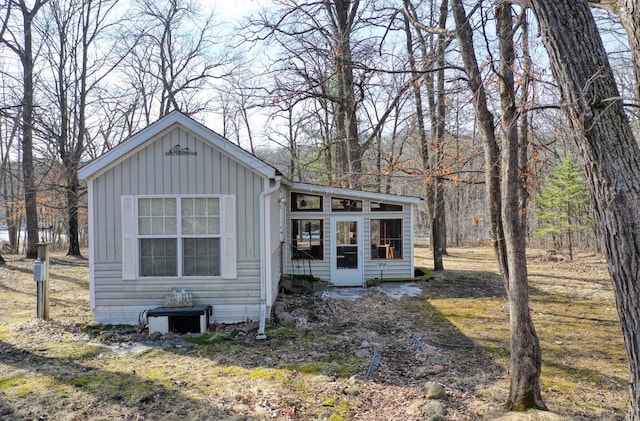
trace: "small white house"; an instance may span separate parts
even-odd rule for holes
[[[363,286],[366,280],[380,276],[381,269],[386,277],[413,277],[413,214],[419,198],[374,193],[288,182],[276,169],[180,112],[172,112],[82,168],[78,175],[87,181],[88,191],[90,257],[90,301],[95,321],[112,324],[136,324],[147,311],[163,305],[172,290],[187,291],[195,305],[209,305],[213,308],[209,323],[260,320],[260,334],[264,334],[264,323],[278,294],[281,275],[309,273],[340,286]]]

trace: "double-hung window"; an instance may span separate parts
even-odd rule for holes
[[[135,198],[129,196],[123,198],[123,279],[130,279],[141,277],[171,277],[212,276],[235,277],[235,200],[233,196],[183,196],[179,197],[143,196]],[[134,214],[133,218],[126,216],[130,211]],[[135,259],[128,254],[134,254]]]

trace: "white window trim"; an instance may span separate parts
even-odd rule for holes
[[[121,196],[122,222],[122,280],[131,280],[176,279],[237,279],[236,242],[236,215],[235,196],[231,195],[137,195],[137,196]],[[140,276],[139,240],[145,238],[177,238],[177,276]],[[220,234],[194,235],[183,236],[181,232],[182,216],[181,202],[182,198],[218,198],[220,209]],[[172,198],[176,200],[177,234],[149,235],[138,235],[138,200],[145,198]],[[183,249],[182,238],[220,238],[220,275],[193,275],[187,276],[183,275]]]

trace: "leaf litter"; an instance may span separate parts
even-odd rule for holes
[[[151,338],[142,326],[92,326],[88,295],[88,266],[86,260],[57,255],[51,266],[51,320],[35,319],[35,286],[30,272],[33,262],[9,255],[7,268],[0,268],[0,420],[183,420],[412,420],[437,419],[460,420],[496,419],[507,416],[499,409],[508,392],[508,323],[503,289],[486,250],[454,250],[444,262],[448,270],[433,280],[402,286],[412,293],[395,294],[384,285],[368,289],[353,299],[316,295],[280,295],[264,341],[255,340],[256,323],[211,326],[207,335],[165,335]],[[545,328],[554,329],[555,319],[565,317],[557,308],[545,308],[549,294],[560,298],[583,291],[585,306],[599,306],[594,318],[602,322],[613,344],[620,341],[609,290],[603,261],[596,256],[584,257],[597,275],[584,276],[583,265],[554,260],[553,274],[565,273],[565,282],[548,276],[549,260],[533,255],[532,283],[546,299],[532,297],[532,307],[536,318],[547,324],[540,333],[544,357],[565,358],[566,370],[552,372],[553,377],[543,379],[543,395],[549,407],[563,419],[623,419],[626,394],[624,356],[620,352],[595,349],[571,360],[570,340],[579,341],[579,337],[545,338]],[[429,388],[436,384],[444,387],[446,398],[437,400],[447,415],[433,415]],[[591,379],[584,373],[587,366],[597,367]],[[278,320],[281,313],[289,313],[292,318]],[[417,248],[418,259],[426,249]]]

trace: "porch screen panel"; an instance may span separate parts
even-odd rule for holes
[[[292,259],[304,259],[323,260],[324,256],[324,241],[323,220],[319,219],[293,219],[291,228],[292,240]]]
[[[372,252],[371,255],[373,259],[402,259],[403,255],[403,240],[402,219],[371,219],[370,224],[370,231]]]

